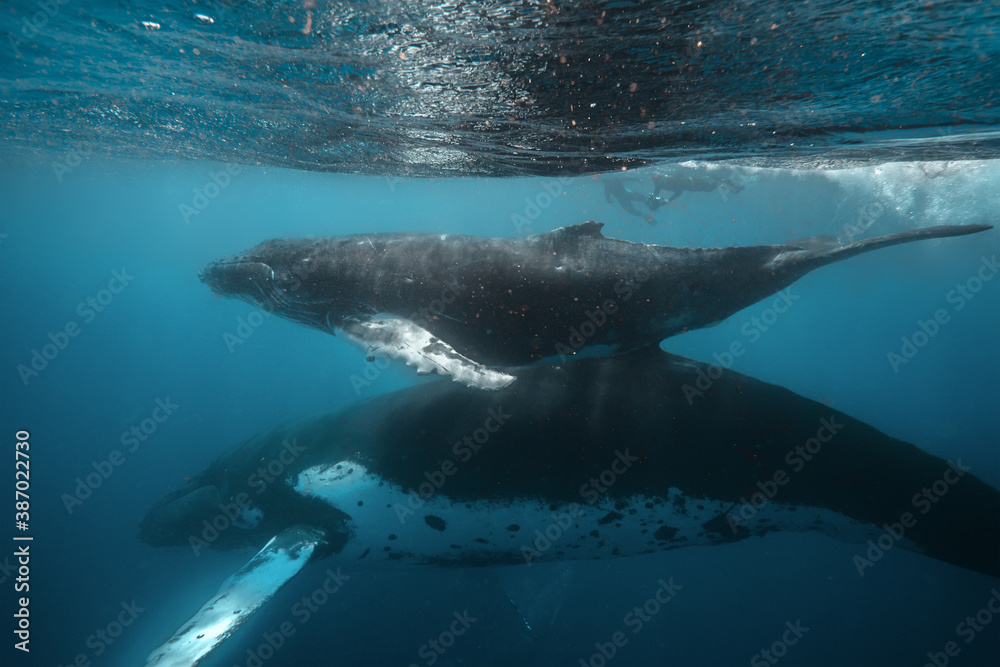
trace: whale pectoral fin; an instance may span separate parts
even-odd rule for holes
[[[514,376],[491,369],[460,354],[449,345],[412,321],[400,317],[385,316],[362,319],[351,318],[340,323],[339,328],[345,335],[363,348],[369,360],[378,357],[383,357],[399,359],[417,369],[418,374],[436,373],[449,376],[470,387],[484,389],[499,389],[508,385],[515,380]]]
[[[294,526],[279,533],[243,567],[224,582],[217,593],[167,641],[148,656],[147,667],[192,667],[198,664],[237,629],[260,607],[267,601],[304,567],[316,546],[323,541],[324,533],[320,529],[304,526]]]

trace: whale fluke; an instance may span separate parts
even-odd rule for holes
[[[809,266],[807,271],[832,263],[882,248],[928,239],[963,236],[993,229],[992,225],[978,224],[970,225],[947,225],[897,232],[852,242],[842,243],[831,237],[822,237],[813,242],[809,238],[798,242],[802,249],[790,249],[778,255],[773,261],[774,268],[779,269],[789,265]],[[795,242],[788,246],[796,246]]]

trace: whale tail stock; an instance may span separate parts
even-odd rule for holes
[[[806,272],[822,266],[885,247],[928,239],[968,235],[992,229],[993,225],[976,224],[974,225],[944,225],[893,233],[853,242],[841,243],[830,237],[806,239],[794,244],[788,244],[789,250],[778,255],[772,262],[772,268],[779,270],[792,266],[804,268]]]

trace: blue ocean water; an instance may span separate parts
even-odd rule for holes
[[[137,524],[150,505],[222,452],[274,423],[421,381],[394,365],[357,392],[348,377],[365,372],[363,356],[343,340],[275,318],[262,321],[239,345],[225,343],[253,309],[243,302],[215,298],[196,276],[205,263],[273,235],[349,234],[369,229],[515,236],[525,210],[552,183],[533,178],[397,180],[244,166],[205,208],[185,221],[180,205],[227,167],[223,164],[127,162],[93,157],[57,180],[50,162],[23,160],[4,163],[3,360],[4,431],[30,430],[32,450],[31,657],[13,653],[8,635],[4,664],[69,665],[81,654],[93,664],[137,664],[184,621],[254,550],[193,554],[187,549],[155,549],[138,541]],[[987,605],[997,580],[901,550],[891,551],[861,578],[852,561],[860,547],[815,534],[774,534],[729,545],[607,561],[535,565],[522,576],[555,578],[569,566],[573,572],[552,627],[533,639],[505,597],[505,583],[519,568],[346,570],[351,579],[266,664],[430,664],[417,651],[466,609],[477,621],[436,664],[600,664],[596,646],[623,628],[631,633],[613,660],[616,664],[746,664],[799,620],[809,630],[781,661],[789,665],[919,665],[949,641],[962,641],[955,665],[995,664],[1000,622],[988,625],[965,645],[955,626]],[[946,296],[997,254],[998,233],[891,248],[822,269],[795,283],[796,305],[753,340],[741,330],[767,307],[759,303],[716,327],[668,339],[663,348],[709,362],[737,339],[747,346],[731,367],[831,405],[939,456],[961,461],[988,483],[1000,487],[999,282],[986,281],[960,311]],[[998,203],[999,162],[952,164],[947,175],[930,180],[919,165],[901,164],[845,171],[748,170],[743,193],[687,193],[650,225],[605,200],[600,177],[573,178],[530,223],[534,232],[589,219],[606,220],[608,236],[673,245],[755,245],[809,235],[838,235],[872,197],[887,204],[867,234],[918,224],[989,220]],[[205,665],[246,665],[266,635],[289,617],[293,604],[322,581],[327,565],[321,560],[304,571]],[[122,445],[121,436],[152,414],[160,400],[173,412],[81,503],[67,508],[62,497]],[[897,373],[886,357],[941,307],[953,316]],[[662,577],[684,588],[638,635],[623,625],[625,614],[654,595]],[[17,369],[74,321],[80,330],[44,369],[24,382]],[[123,603],[143,609],[119,637],[105,643],[94,634],[120,617]],[[117,274],[128,282],[98,313],[88,304]]]
[[[0,425],[4,446],[0,490],[12,497],[16,433],[31,432],[30,529],[4,533],[32,535],[29,581],[18,581],[14,540],[0,551],[3,665],[140,665],[255,552],[154,548],[138,540],[138,524],[151,505],[235,445],[280,422],[429,380],[393,363],[364,386],[350,381],[371,368],[345,340],[274,317],[260,320],[245,302],[215,297],[197,278],[205,264],[271,237],[410,231],[514,237],[597,219],[608,237],[686,247],[781,243],[812,236],[859,238],[937,224],[995,224],[1000,202],[996,2],[434,2],[69,2],[15,0],[0,11]],[[895,548],[860,576],[852,559],[866,548],[813,533],[773,533],[738,543],[621,559],[497,568],[343,569],[350,579],[304,622],[291,610],[323,581],[333,559],[311,563],[203,665],[873,665],[1000,665],[1000,619],[988,606],[1000,587],[997,579]],[[1000,489],[1000,282],[994,271],[1000,231],[893,247],[820,269],[793,285],[794,307],[769,322],[767,299],[714,326],[663,341],[667,351],[724,365],[837,408],[927,452],[967,465],[981,480]],[[653,175],[682,162],[686,169],[736,180],[742,191],[686,192],[668,205],[633,216],[606,194],[609,181],[625,177],[634,192],[649,193]],[[529,633],[506,593],[536,586],[550,622]],[[18,587],[30,584],[30,654],[14,649]],[[655,595],[663,579],[682,587],[636,631],[627,616]],[[428,649],[457,615],[476,619],[443,653]],[[289,620],[296,632],[278,641],[273,633]],[[941,309],[948,320],[920,338]],[[156,429],[133,440],[129,431],[146,423]],[[724,354],[737,340],[746,352],[730,360]]]

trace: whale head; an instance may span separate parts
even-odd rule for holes
[[[303,481],[313,481],[307,470],[334,468],[349,461],[349,453],[341,448],[342,438],[360,437],[338,429],[339,411],[330,415],[329,420],[305,420],[310,427],[302,427],[293,421],[251,438],[223,455],[201,473],[192,477],[152,505],[140,523],[139,537],[146,543],[155,546],[185,546],[193,549],[196,555],[203,549],[226,549],[259,546],[292,524],[309,525],[324,532],[326,548],[338,550],[347,542],[350,531],[351,512],[357,508],[346,502],[329,503]]]
[[[328,536],[327,545],[340,549],[349,537],[344,525],[349,516],[326,504],[305,499],[285,481],[264,477],[240,476],[241,484],[233,485],[232,475],[224,474],[213,480],[207,471],[158,501],[149,509],[139,525],[139,537],[147,544],[161,547],[182,546],[191,548],[197,556],[204,549],[228,549],[260,546],[276,533],[295,522],[317,526]]]
[[[199,275],[200,280],[221,296],[238,298],[264,310],[311,325],[323,324],[333,303],[329,297],[317,297],[319,283],[325,285],[336,277],[316,270],[321,265],[329,269],[330,262],[315,256],[316,245],[307,240],[291,239],[272,239],[240,254],[210,263]]]
[[[210,263],[199,275],[200,280],[211,288],[216,294],[241,298],[257,305],[262,305],[271,301],[275,290],[275,271],[267,262],[252,258],[235,257]]]

